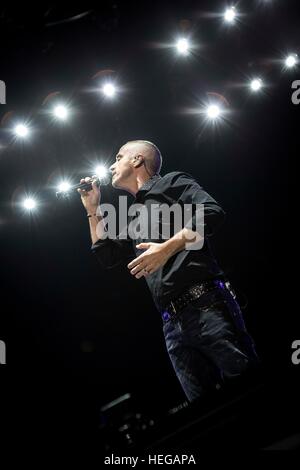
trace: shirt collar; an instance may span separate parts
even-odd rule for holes
[[[145,192],[150,190],[156,182],[157,180],[161,179],[161,176],[157,174],[155,174],[144,183],[140,188],[136,194],[136,199],[140,193],[145,191]]]

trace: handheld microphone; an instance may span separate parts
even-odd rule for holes
[[[69,197],[70,193],[77,191],[77,189],[82,189],[88,191],[92,190],[92,183],[96,182],[96,184],[98,187],[102,186],[106,186],[110,183],[110,179],[107,177],[94,177],[91,182],[87,182],[75,184],[70,186],[66,189],[57,191],[56,193],[56,197],[59,198],[65,198]]]

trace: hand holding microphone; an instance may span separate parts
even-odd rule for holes
[[[109,184],[109,179],[106,174],[104,174],[103,168],[99,168],[99,174],[88,177],[82,178],[79,183],[75,185],[71,185],[67,182],[62,182],[58,188],[56,195],[58,199],[68,199],[70,195],[76,191],[80,194],[82,203],[86,210],[89,221],[92,244],[96,243],[100,239],[102,239],[106,231],[106,227],[105,220],[101,213],[100,208],[101,193],[100,186]]]
[[[91,177],[87,177],[80,179],[80,183],[73,185],[66,181],[62,182],[58,187],[58,191],[56,193],[56,197],[59,199],[69,198],[70,195],[79,189],[80,190],[90,191],[93,189],[92,184],[93,182],[98,186],[106,186],[110,184],[110,180],[106,167],[100,166],[95,169],[96,174]],[[82,195],[85,193],[79,193]]]
[[[97,209],[100,204],[101,197],[101,193],[99,181],[96,175],[92,177],[85,177],[80,180],[80,184],[77,190],[81,197],[81,200],[88,214],[88,215],[92,215],[96,214]]]
[[[106,231],[105,221],[99,209],[101,197],[101,192],[100,187],[99,180],[96,175],[92,177],[86,177],[81,179],[79,186],[77,190],[81,197],[81,200],[87,212],[87,216],[89,217],[90,231],[92,242],[93,244],[97,242],[100,238],[102,238]]]

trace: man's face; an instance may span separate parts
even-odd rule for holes
[[[114,164],[110,166],[110,170],[112,173],[112,186],[116,188],[125,188],[126,190],[126,185],[130,180],[134,173],[134,169],[133,165],[134,161],[134,157],[137,153],[133,145],[125,144],[127,145],[122,146],[116,156],[116,160]]]

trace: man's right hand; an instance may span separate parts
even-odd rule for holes
[[[86,177],[81,179],[79,183],[92,182],[92,189],[89,191],[83,189],[79,189],[77,190],[81,196],[81,200],[88,214],[95,214],[100,203],[101,196],[101,192],[99,187],[97,185],[95,180],[96,176],[92,176],[94,177]]]

